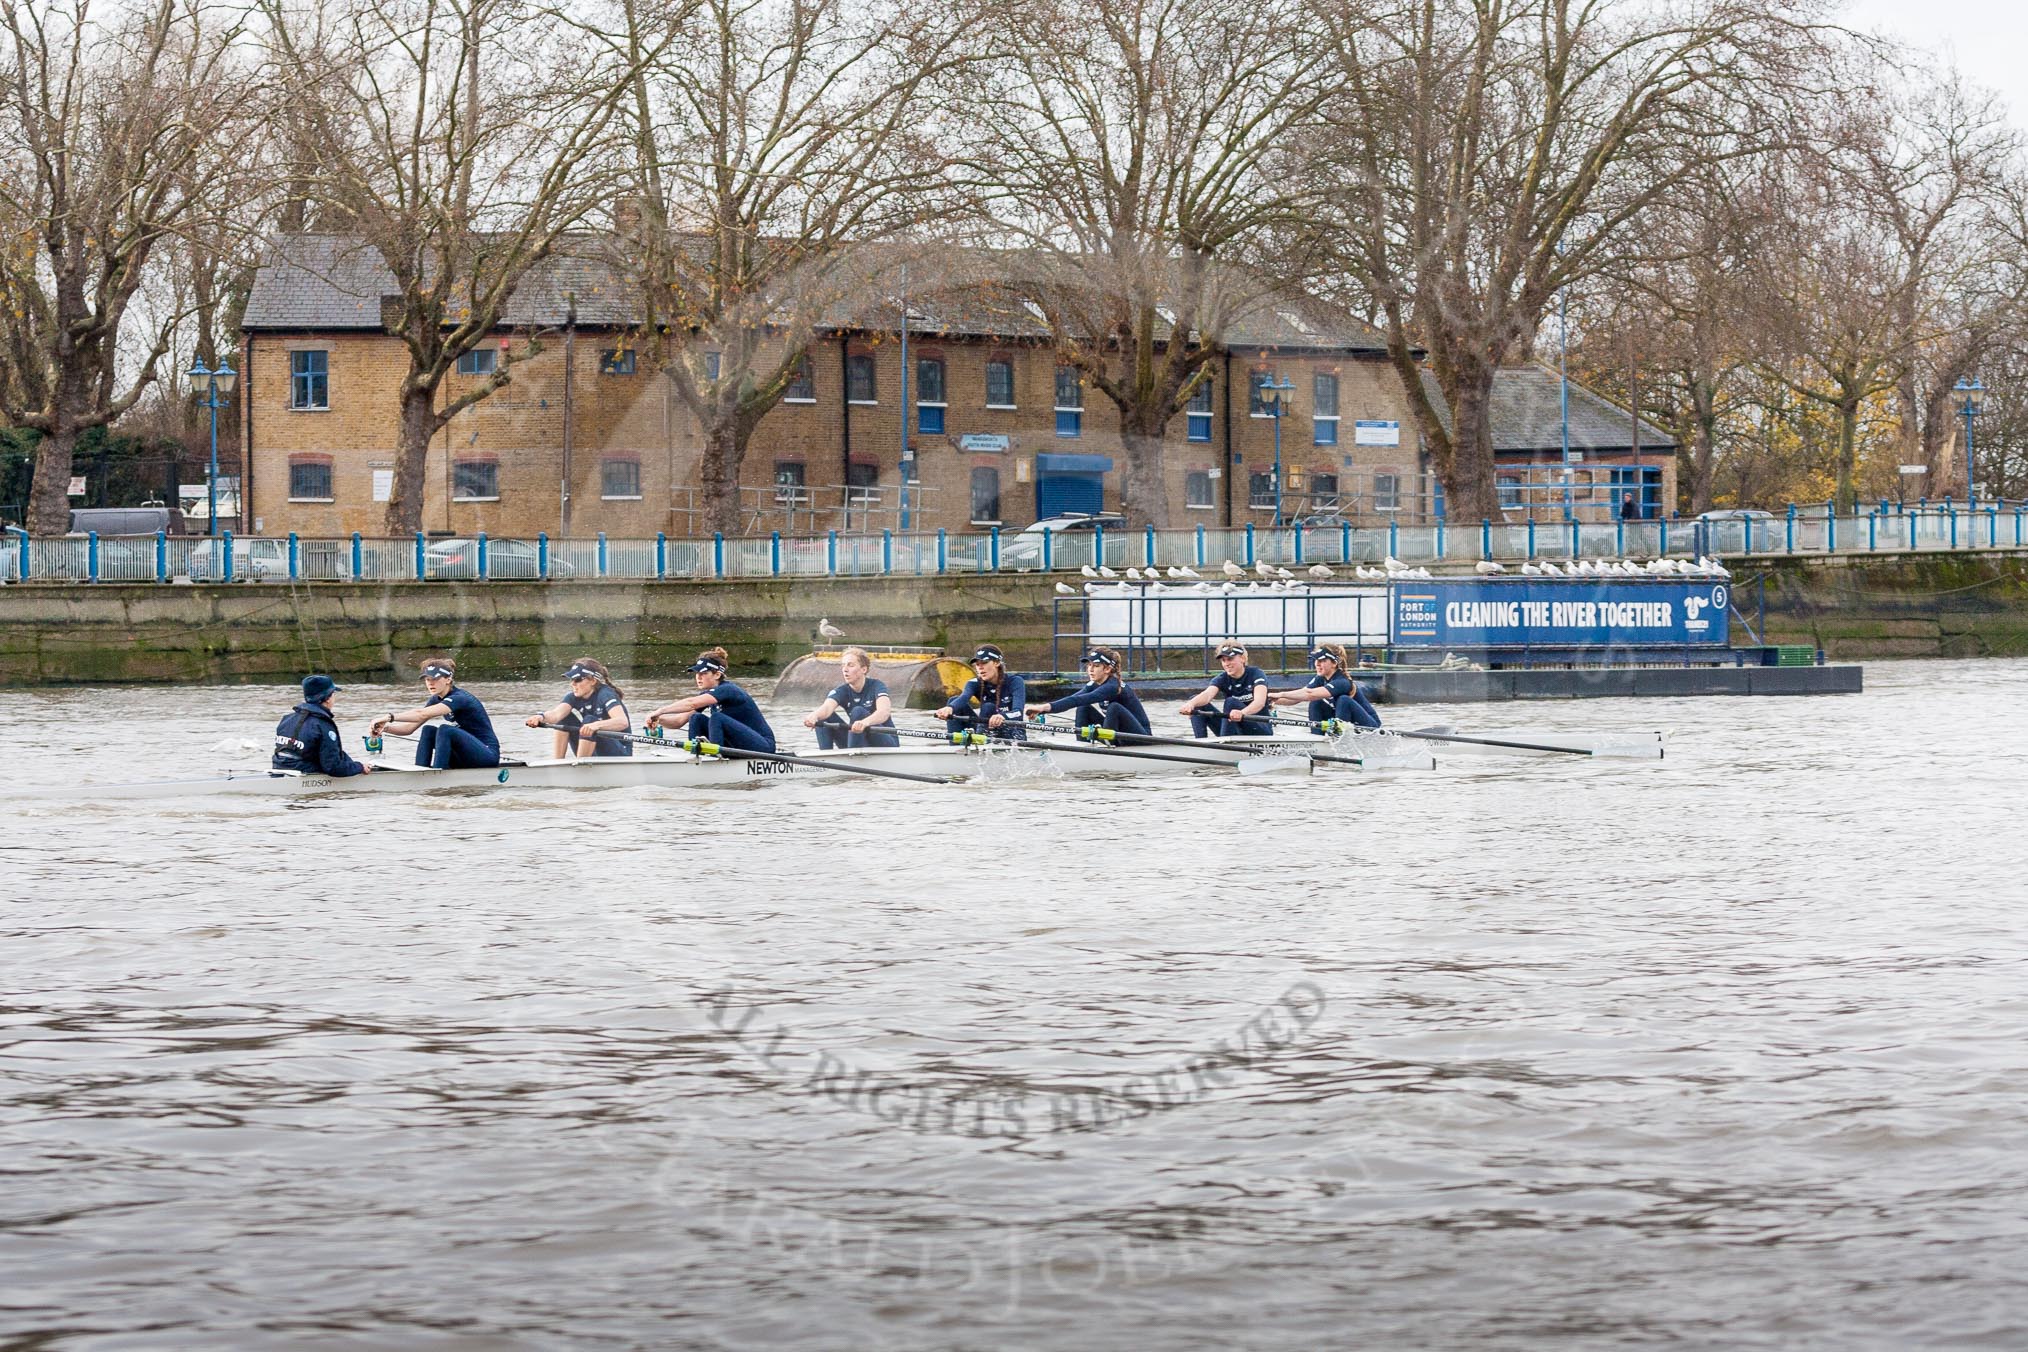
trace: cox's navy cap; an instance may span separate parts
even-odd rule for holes
[[[1334,661],[1338,660],[1337,655],[1324,647],[1320,646],[1311,650],[1308,655],[1308,660],[1313,663],[1327,658]]]
[[[1247,650],[1242,647],[1228,645],[1217,649],[1216,656],[1221,660],[1230,657],[1243,657],[1247,655]]]
[[[1092,649],[1085,652],[1079,660],[1081,665],[1088,665],[1094,663],[1102,663],[1108,665],[1114,665],[1114,659],[1107,654],[1096,649]]]
[[[452,669],[438,664],[430,664],[423,667],[422,676],[426,679],[434,679],[451,677],[455,674]]]
[[[312,674],[302,679],[301,686],[305,699],[312,702],[319,702],[343,688],[336,684],[332,678],[323,674]]]
[[[981,662],[990,661],[1004,664],[1004,656],[1002,652],[997,646],[988,644],[978,647],[970,661],[975,664]]]
[[[574,681],[582,678],[599,679],[599,673],[590,667],[574,664],[565,673],[567,680]]]
[[[726,670],[725,663],[714,657],[703,657],[696,661],[687,669],[689,673],[694,674],[710,671],[722,673]]]

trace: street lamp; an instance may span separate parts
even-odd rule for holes
[[[1976,508],[1976,494],[1973,485],[1974,459],[1974,420],[1982,411],[1980,402],[1986,390],[1975,376],[1968,382],[1962,378],[1956,382],[1953,391],[1959,398],[1961,415],[1964,419],[1967,478],[1966,490],[1968,510]]]
[[[208,535],[218,535],[218,511],[217,492],[218,470],[218,409],[226,406],[222,396],[230,396],[237,373],[224,361],[216,370],[207,370],[201,357],[196,357],[188,375],[194,389],[202,380],[207,396],[197,405],[210,410],[210,452],[208,482]]]
[[[1258,384],[1259,397],[1265,411],[1274,421],[1274,447],[1273,476],[1275,491],[1275,509],[1274,526],[1279,527],[1284,524],[1283,477],[1281,436],[1282,420],[1287,410],[1289,396],[1296,386],[1285,378],[1278,379],[1271,376]]]

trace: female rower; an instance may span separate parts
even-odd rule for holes
[[[1308,702],[1308,719],[1314,728],[1332,718],[1362,727],[1379,728],[1380,719],[1355,681],[1351,679],[1344,649],[1336,643],[1319,643],[1308,655],[1315,669],[1315,676],[1305,688],[1272,693],[1269,701],[1277,706]]]
[[[1145,709],[1136,693],[1120,679],[1121,659],[1117,651],[1109,648],[1093,647],[1080,658],[1088,680],[1084,687],[1052,702],[1027,704],[1023,711],[1030,715],[1076,709],[1076,725],[1082,727],[1095,724],[1112,730],[1150,736],[1150,725]]]
[[[1182,704],[1179,712],[1190,718],[1195,737],[1224,736],[1272,736],[1272,723],[1263,715],[1270,694],[1263,672],[1247,662],[1247,649],[1235,639],[1228,639],[1218,649],[1216,655],[1222,670],[1205,689]],[[1221,716],[1197,711],[1221,701]]]
[[[846,647],[841,654],[842,683],[832,689],[822,704],[802,721],[805,727],[815,728],[820,750],[869,747],[897,747],[900,741],[892,719],[891,695],[883,682],[870,677],[872,660],[862,647]]]
[[[1003,651],[993,644],[983,644],[976,650],[971,661],[974,676],[947,705],[932,711],[933,716],[949,721],[952,731],[982,731],[993,737],[1012,740],[1025,740],[1026,730],[1022,721],[1026,687],[1023,677],[1006,672]]]
[[[548,725],[556,729],[554,756],[561,760],[574,740],[578,757],[633,755],[631,740],[626,736],[632,725],[621,694],[603,664],[591,658],[575,658],[565,674],[570,687],[562,702],[524,720],[529,727]]]
[[[688,670],[693,675],[698,693],[672,702],[649,714],[648,727],[659,727],[665,720],[686,719],[687,736],[738,749],[773,753],[776,749],[775,736],[750,695],[725,677],[730,657],[721,646],[703,652]]]
[[[447,656],[431,656],[420,662],[421,679],[429,696],[421,706],[374,720],[370,731],[376,737],[387,731],[404,736],[419,731],[415,765],[439,769],[496,767],[500,762],[500,745],[485,707],[475,695],[455,685],[455,662]]]

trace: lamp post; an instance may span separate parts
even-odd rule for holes
[[[1966,493],[1968,510],[1976,507],[1976,494],[1973,485],[1974,461],[1974,420],[1982,411],[1980,401],[1986,391],[1975,376],[1968,382],[1962,378],[1956,382],[1953,391],[1959,398],[1961,415],[1964,420],[1967,482]]]
[[[188,374],[194,389],[201,380],[207,396],[197,405],[210,411],[210,451],[208,477],[208,535],[218,535],[218,410],[225,405],[222,396],[230,396],[237,373],[223,361],[216,370],[207,370],[202,359],[198,356]]]
[[[1285,522],[1283,488],[1282,443],[1281,430],[1289,396],[1295,387],[1293,383],[1285,378],[1270,378],[1260,383],[1259,388],[1262,404],[1274,423],[1274,444],[1273,477],[1275,492],[1275,508],[1274,525],[1279,528]]]

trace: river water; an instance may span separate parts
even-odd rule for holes
[[[1774,1347],[2018,1347],[2028,1343],[2028,853],[2022,816],[2028,662],[1879,664],[1863,697],[1580,702],[1393,711],[1410,725],[1671,728],[1664,762],[1463,762],[1420,775],[1042,781],[955,788],[795,779],[746,789],[105,804],[34,797],[37,786],[181,776],[226,760],[215,745],[268,740],[285,692],[246,688],[0,693],[0,738],[11,773],[0,851],[0,1347],[11,1349],[866,1349]],[[339,698],[348,737],[396,694],[355,688]],[[556,691],[478,686],[503,723]]]

